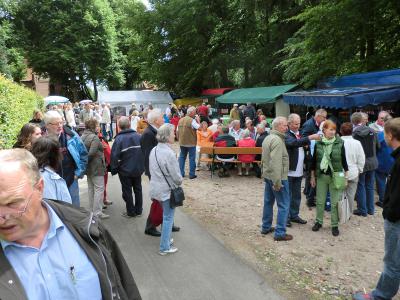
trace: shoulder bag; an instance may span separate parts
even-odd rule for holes
[[[170,197],[169,202],[170,200],[170,207],[173,208],[180,206],[182,206],[185,199],[184,193],[183,189],[179,186],[175,188],[172,188],[165,175],[158,161],[157,156],[157,149],[155,149],[155,155],[156,161],[164,178],[168,185],[171,190]]]

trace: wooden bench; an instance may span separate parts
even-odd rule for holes
[[[243,154],[247,154],[262,155],[262,147],[200,147],[200,162],[205,162],[211,164],[211,177],[213,176],[214,166],[215,163],[224,162],[215,157],[218,155],[230,154],[233,155]],[[235,160],[229,161],[229,163],[243,163],[237,159],[233,159]],[[251,163],[261,163],[261,160],[255,160]],[[212,157],[202,157],[202,154],[206,154]]]

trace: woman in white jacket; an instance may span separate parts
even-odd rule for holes
[[[170,200],[171,188],[175,188],[181,185],[182,179],[176,154],[170,145],[174,143],[175,139],[174,131],[175,129],[174,125],[168,123],[163,125],[158,129],[157,134],[158,145],[153,148],[149,156],[149,170],[151,175],[150,184],[150,199],[157,199],[161,204],[163,208],[163,219],[159,254],[164,255],[177,252],[178,248],[171,246],[172,242],[171,236],[174,219],[174,213],[175,209],[170,207]]]
[[[353,210],[354,199],[357,189],[359,174],[363,172],[365,161],[365,156],[363,148],[360,142],[352,137],[353,126],[351,122],[343,123],[340,129],[341,137],[343,139],[345,148],[346,158],[349,170],[348,175],[348,184],[345,193],[348,197],[351,213]]]

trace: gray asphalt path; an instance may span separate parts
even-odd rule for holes
[[[120,247],[132,272],[144,300],[228,300],[262,300],[283,299],[265,281],[261,276],[227,249],[216,239],[197,223],[179,209],[175,212],[175,224],[181,227],[181,231],[173,234],[174,245],[179,248],[178,253],[161,257],[158,253],[159,245],[159,238],[145,235],[144,230],[150,204],[148,193],[148,178],[143,177],[144,212],[142,217],[130,219],[126,219],[120,215],[124,210],[125,205],[122,199],[121,187],[117,176],[110,177],[108,186],[109,200],[114,201],[112,205],[104,211],[112,217],[104,222],[112,232]],[[85,179],[80,181],[82,206],[87,206],[87,187]]]

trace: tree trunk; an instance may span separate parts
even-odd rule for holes
[[[75,73],[71,71],[69,74],[70,78],[70,85],[73,98],[74,102],[78,101],[78,86],[76,78],[76,74]]]
[[[97,84],[97,80],[96,78],[92,78],[94,91],[94,101],[96,102],[98,99],[98,93]]]

